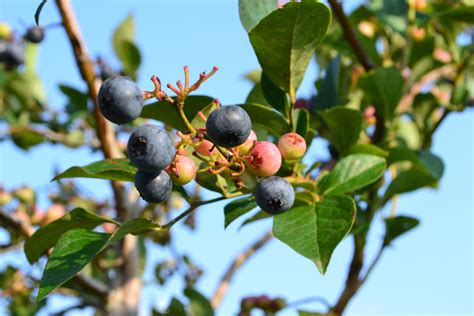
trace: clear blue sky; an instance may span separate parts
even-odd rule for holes
[[[396,241],[392,249],[386,251],[380,263],[348,309],[347,315],[472,315],[472,296],[473,128],[473,111],[461,115],[454,114],[446,121],[435,138],[433,151],[443,157],[447,167],[439,189],[404,195],[399,201],[398,213],[418,217],[422,223],[417,229]],[[219,98],[223,104],[243,102],[251,86],[242,76],[247,72],[257,68],[258,64],[238,17],[237,0],[98,1],[82,0],[73,2],[91,54],[112,58],[111,35],[114,28],[127,14],[132,13],[136,16],[137,42],[144,56],[139,81],[141,88],[150,88],[149,76],[156,73],[164,82],[175,81],[182,76],[182,66],[188,64],[194,75],[215,65],[220,67],[218,74],[203,86],[201,92]],[[311,262],[298,255],[282,243],[274,241],[261,251],[239,273],[217,315],[231,315],[236,313],[241,296],[266,293],[271,296],[279,295],[293,301],[311,296],[323,296],[332,303],[341,290],[352,251],[351,241],[347,238],[336,250],[326,276],[321,276]],[[236,252],[243,248],[272,226],[270,221],[261,222],[238,231],[236,224],[224,232],[222,204],[215,204],[198,210],[199,229],[194,234],[183,228],[177,228],[176,237],[177,245],[205,268],[205,274],[197,286],[206,295],[212,294],[219,278]],[[74,165],[82,165],[100,159],[100,155],[92,154],[87,150],[69,150],[56,146],[42,145],[26,153],[18,150],[8,142],[1,142],[0,147],[0,183],[10,188],[26,183],[45,193],[55,168],[64,169]],[[62,29],[48,31],[39,56],[39,73],[45,84],[51,106],[61,109],[66,101],[57,88],[57,83],[67,83],[83,89],[70,49]],[[32,25],[34,10],[39,1],[21,0],[0,0],[0,20],[12,23],[16,29],[22,29],[22,21]],[[143,298],[144,306],[153,305],[163,307],[171,296],[181,296],[182,283],[175,280],[164,288],[146,287]],[[106,181],[82,180],[80,182],[100,197],[110,193]],[[52,23],[60,21],[52,0],[46,6],[41,18],[43,23]],[[307,97],[313,91],[314,65],[309,72],[298,95]],[[372,231],[368,256],[372,256],[379,244],[382,228],[378,226]],[[149,264],[167,256],[167,251],[160,247],[153,248]],[[323,145],[318,141],[311,149],[310,155],[319,157],[325,154]],[[8,258],[8,262],[19,264],[25,261],[21,254]],[[316,303],[302,306],[309,310],[323,310],[321,305]],[[51,304],[51,310],[70,302],[60,299]],[[283,315],[295,315],[294,311],[287,310]],[[144,279],[149,279],[151,275],[148,270]]]

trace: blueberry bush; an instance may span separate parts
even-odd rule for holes
[[[186,300],[171,299],[166,310],[153,310],[153,315],[214,315],[237,269],[273,237],[293,249],[295,255],[310,259],[322,275],[326,272],[334,250],[345,237],[353,240],[354,252],[340,296],[323,311],[302,311],[281,298],[262,295],[244,297],[235,309],[242,316],[261,310],[266,316],[293,309],[300,315],[341,315],[373,269],[384,250],[398,238],[418,225],[418,219],[397,214],[395,207],[399,196],[426,187],[436,188],[443,175],[444,166],[441,158],[429,150],[436,132],[447,116],[473,106],[473,34],[474,8],[468,1],[423,0],[400,1],[380,0],[368,1],[347,14],[337,0],[317,1],[238,0],[240,19],[261,67],[247,76],[255,84],[243,104],[221,105],[218,99],[196,92],[209,80],[216,80],[217,66],[195,78],[186,65],[181,80],[165,86],[149,69],[140,70],[152,79],[148,87],[139,87],[135,82],[142,58],[135,40],[133,16],[123,20],[113,34],[113,47],[122,69],[113,69],[105,59],[90,57],[69,0],[44,1],[31,7],[32,24],[21,34],[5,22],[0,22],[0,122],[8,131],[3,138],[26,150],[47,142],[71,148],[88,147],[103,154],[104,159],[58,171],[54,178],[55,188],[48,196],[51,205],[46,213],[36,208],[37,193],[27,186],[0,190],[0,222],[9,237],[0,254],[22,248],[30,264],[42,267],[41,276],[8,266],[0,275],[0,287],[11,313],[21,315],[35,314],[56,294],[78,297],[78,308],[93,307],[98,315],[137,315],[144,259],[146,255],[145,240],[171,247],[174,224],[197,225],[194,213],[201,206],[225,200],[225,227],[244,216],[243,226],[268,218],[274,226],[235,260],[224,276],[213,297],[207,299],[193,287],[203,271],[182,253],[156,266],[156,280],[163,285],[177,270],[184,271]],[[49,28],[40,17],[45,6],[56,7],[63,21],[58,25],[66,34],[86,90],[64,85],[59,88],[69,101],[62,114],[50,110],[34,61]],[[101,200],[91,199],[76,184],[74,178],[93,178],[109,182],[114,196]],[[369,230],[380,219],[386,228],[379,251],[371,263],[364,255]],[[314,81],[316,94],[308,99],[298,98],[298,89],[312,60],[316,61],[319,70]],[[314,160],[311,144],[316,138],[326,142],[329,160]],[[216,197],[205,201],[201,190],[213,191]],[[390,214],[376,217],[385,206],[393,205]],[[126,146],[118,138],[129,138]]]

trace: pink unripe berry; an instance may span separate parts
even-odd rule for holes
[[[168,172],[174,184],[183,185],[188,183],[193,180],[196,176],[197,169],[195,164],[193,160],[187,156],[181,155],[176,155],[174,160],[172,164],[168,168]]]
[[[277,173],[281,166],[282,158],[277,146],[270,142],[266,141],[261,141],[256,143],[254,147],[249,156],[248,162],[249,168],[255,175],[262,177],[266,177],[271,176]]]
[[[211,149],[215,146],[214,145],[213,143],[207,140],[203,140],[199,145],[195,147],[196,152],[204,156],[209,156],[217,154],[217,148]]]
[[[241,154],[245,155],[249,153],[253,145],[254,141],[257,141],[257,137],[254,131],[252,129],[247,140],[241,145],[237,147],[240,153]]]
[[[304,138],[296,133],[292,132],[282,135],[278,142],[278,147],[284,160],[291,161],[297,160],[304,156],[306,149],[306,142]]]

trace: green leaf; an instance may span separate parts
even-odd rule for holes
[[[375,145],[371,144],[355,144],[349,148],[347,152],[348,155],[355,154],[367,154],[376,156],[384,158],[386,158],[389,156],[389,152],[386,151]]]
[[[378,68],[367,73],[360,77],[359,82],[359,86],[374,105],[378,114],[386,120],[390,120],[392,118],[396,108],[402,96],[403,80],[399,70],[394,67],[390,67],[386,68]]]
[[[84,229],[73,229],[66,232],[60,237],[49,258],[47,263],[41,280],[37,297],[37,303],[43,299],[54,290],[70,279],[84,267],[98,253],[99,253],[108,240],[110,235],[91,231]]]
[[[410,169],[399,173],[395,179],[391,182],[386,191],[382,200],[386,201],[394,195],[413,191],[426,186],[433,186],[436,184],[437,180],[433,178],[430,174],[426,173],[426,171],[421,170],[414,168],[416,169]]]
[[[426,150],[420,151],[415,151],[408,148],[402,147],[396,147],[390,149],[390,153],[387,159],[388,166],[397,162],[408,161],[412,163],[413,168],[426,173],[432,177],[436,180],[440,180],[444,172],[444,164],[442,160],[437,156],[433,154]]]
[[[274,11],[260,21],[260,23],[251,30],[249,34],[251,43],[256,53],[258,59],[263,70],[270,79],[286,92],[295,94],[304,76],[307,67],[311,59],[318,44],[326,33],[331,19],[330,10],[324,4],[314,1],[306,1],[299,3],[288,3],[281,9]]]
[[[173,298],[170,303],[166,311],[162,313],[155,310],[152,311],[152,316],[186,316],[186,311],[184,306],[180,301],[175,298]]]
[[[298,253],[314,262],[321,273],[325,273],[332,254],[335,248],[350,231],[355,220],[356,208],[354,201],[350,198],[346,196],[335,196],[326,198],[315,204],[295,208],[274,217],[273,230],[275,237],[289,246]]]
[[[445,19],[451,20],[455,22],[463,22],[471,24],[474,19],[474,6],[472,5],[470,6],[460,6],[440,12],[439,13],[434,15],[437,19],[442,20],[447,20]]]
[[[108,247],[113,243],[123,238],[128,234],[141,234],[161,228],[160,226],[150,220],[143,218],[138,218],[127,221],[118,227],[112,235],[94,232],[86,229],[78,228],[71,229],[61,235],[49,258],[41,281],[37,299],[38,302],[45,298],[49,293],[63,284],[84,268],[92,259],[96,255]]]
[[[239,0],[239,10],[240,20],[245,30],[249,32],[267,15],[274,10],[278,8],[278,0]]]
[[[397,217],[385,219],[386,231],[384,241],[384,245],[388,245],[395,239],[416,227],[419,223],[419,220],[415,218],[404,216],[397,216]]]
[[[385,159],[377,156],[364,154],[353,154],[355,155],[350,155],[340,160],[332,171],[319,182],[319,187],[323,195],[330,196],[348,193],[364,187],[376,181],[383,175],[386,165]]]
[[[188,130],[180,118],[177,113],[174,105],[169,103],[165,101],[159,101],[146,105],[141,113],[140,117],[154,119],[162,122],[166,125],[181,131],[184,132]],[[213,102],[213,98],[206,96],[189,96],[186,100],[184,108],[184,113],[188,118],[192,118],[196,116],[199,111]]]
[[[123,20],[115,30],[113,36],[113,47],[114,51],[118,58],[121,62],[124,69],[125,73],[134,79],[136,78],[136,73],[140,65],[141,61],[140,53],[138,49],[135,44],[135,25],[134,18],[131,14]]]
[[[320,112],[329,133],[328,137],[332,144],[342,153],[357,142],[361,130],[362,122],[362,115],[360,111],[339,106]]]
[[[280,136],[291,131],[289,124],[282,115],[268,107],[262,105],[256,104],[243,104],[239,106],[241,106],[249,115],[252,121],[252,126],[263,129],[276,136]]]
[[[246,104],[260,104],[265,106],[272,107],[271,106],[266,99],[264,95],[262,90],[262,86],[260,82],[257,82],[252,89],[248,95],[245,101]]]
[[[297,109],[295,110],[295,114],[294,116],[296,120],[295,124],[296,128],[296,133],[297,133],[302,136],[306,140],[308,136],[308,133],[310,121],[310,116],[309,112],[305,109]],[[306,143],[309,144],[309,142]]]
[[[71,114],[83,111],[87,111],[88,100],[88,96],[87,94],[76,89],[70,86],[65,85],[60,83],[59,88],[63,94],[67,96],[68,102],[65,109],[67,113]]]
[[[89,212],[81,208],[76,208],[62,217],[40,228],[29,238],[25,241],[24,250],[27,258],[30,263],[35,263],[46,250],[54,246],[61,235],[69,230],[79,228],[88,229],[92,229],[102,223],[108,222],[118,224],[118,223],[112,220]]]
[[[137,169],[132,165],[128,159],[124,158],[116,158],[112,159],[108,159],[92,163],[83,167],[74,166],[55,176],[52,181],[68,178],[90,178],[123,181],[133,182],[135,174]]]
[[[46,139],[43,134],[26,126],[10,126],[10,133],[12,141],[20,148],[24,150],[27,150],[31,148],[44,142]]]
[[[317,97],[318,100],[317,105],[317,109],[322,110],[331,108],[335,106],[339,105],[339,82],[341,58],[338,53],[331,61],[326,71],[321,87],[318,92]]]
[[[256,207],[256,203],[252,197],[243,197],[245,198],[236,199],[229,203],[224,207],[225,221],[225,229],[236,219],[252,210]]]
[[[286,93],[279,87],[262,71],[261,84],[261,88],[264,96],[266,100],[270,105],[284,116],[287,117],[289,113],[289,101]]]
[[[190,302],[189,306],[190,312],[190,316],[213,316],[214,312],[208,300],[201,294],[192,288],[187,287],[184,291],[184,295],[188,298]]]
[[[241,228],[246,225],[260,220],[265,219],[272,217],[270,214],[260,210],[261,211],[259,211],[244,221],[240,227]]]

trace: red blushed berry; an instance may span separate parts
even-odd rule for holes
[[[204,156],[212,156],[216,154],[218,152],[213,143],[207,140],[203,140],[199,145],[195,147],[195,151],[201,155]]]
[[[300,109],[307,109],[309,106],[308,101],[304,99],[297,99],[295,103],[295,108]]]
[[[248,158],[248,165],[250,170],[256,175],[260,177],[266,177],[271,176],[277,173],[281,166],[282,158],[279,150],[277,146],[270,142],[266,141],[261,141],[256,143],[251,152]]]
[[[240,154],[245,155],[249,153],[251,151],[254,141],[257,141],[257,137],[254,131],[252,129],[247,140],[241,145],[236,148],[238,149]]]
[[[193,160],[187,156],[181,155],[176,155],[176,156],[172,164],[168,168],[168,172],[173,183],[177,185],[183,185],[188,183],[192,181],[196,176],[197,169],[195,164]]]
[[[299,159],[303,157],[305,153],[307,147],[305,139],[303,137],[296,133],[291,132],[283,135],[278,142],[278,147],[284,160],[289,161],[294,161]]]

